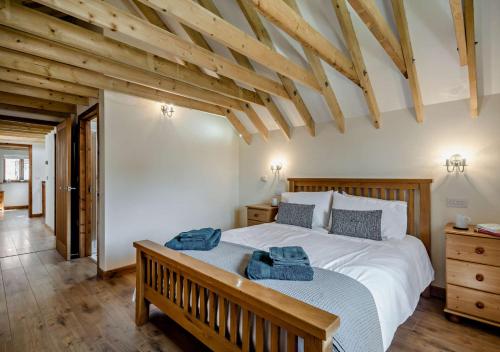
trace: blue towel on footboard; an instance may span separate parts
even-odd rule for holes
[[[298,265],[309,266],[310,264],[309,259],[306,253],[302,247],[298,246],[289,246],[285,247],[271,247],[269,250],[269,255],[273,262],[273,266],[279,266]]]
[[[273,265],[273,261],[268,253],[264,251],[254,251],[246,269],[246,273],[249,279],[254,280],[270,279],[279,280],[308,281],[313,280],[314,273],[312,267],[304,265],[281,265],[277,266]]]
[[[339,330],[335,333],[332,351],[339,352],[383,352],[382,334],[376,306],[370,291],[363,285],[357,281],[343,274],[313,267],[314,277],[312,281],[261,280],[255,282],[275,290],[326,311],[339,316],[341,321]],[[248,247],[225,242],[221,242],[217,247],[210,251],[182,251],[184,253],[209,264],[244,277],[246,268],[255,249]],[[299,341],[299,347],[303,350],[303,342]]]
[[[165,243],[165,246],[171,249],[178,250],[188,250],[207,251],[211,250],[216,247],[219,243],[221,235],[221,231],[222,230],[218,229],[213,231],[213,232],[209,237],[189,240],[185,238],[181,240],[181,234],[175,237],[171,240]]]

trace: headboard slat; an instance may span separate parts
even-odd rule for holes
[[[289,178],[289,192],[310,191],[321,191],[336,190],[345,192],[352,195],[362,196],[383,199],[407,201],[408,205],[408,214],[407,232],[412,235],[419,237],[424,244],[429,254],[430,252],[431,244],[430,223],[431,219],[430,198],[430,189],[431,179],[355,179],[333,178]],[[418,228],[416,227],[417,221],[416,209],[419,209],[418,220]]]

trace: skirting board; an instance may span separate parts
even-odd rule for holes
[[[430,293],[431,297],[439,298],[440,299],[445,300],[446,298],[446,289],[441,287],[431,285],[430,288]]]
[[[42,217],[45,215],[43,213],[40,213],[36,214],[32,214],[31,217]]]
[[[135,263],[130,265],[106,271],[101,270],[103,269],[98,268],[98,277],[103,280],[107,280],[121,275],[133,272],[135,272],[136,268],[136,267]]]
[[[5,206],[4,209],[7,210],[14,210],[23,209],[27,209],[30,207],[27,205],[17,205],[15,206]]]

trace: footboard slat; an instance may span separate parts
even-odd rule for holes
[[[152,303],[213,350],[222,351],[297,351],[298,338],[303,339],[305,351],[324,352],[332,349],[332,338],[339,325],[338,317],[246,279],[149,241],[134,242],[137,252],[136,309],[136,324],[141,325],[147,321],[149,314],[149,304]],[[287,339],[280,344],[280,334]]]
[[[226,329],[227,323],[226,325],[227,319],[227,311],[225,299],[223,296],[219,295],[219,336],[220,336],[225,339],[226,337]]]
[[[231,302],[230,305],[230,339],[231,343],[236,344],[238,335],[237,336],[239,318],[238,320],[238,308],[236,303]]]

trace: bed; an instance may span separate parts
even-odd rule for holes
[[[217,252],[192,254],[173,251],[150,241],[141,241],[134,243],[137,253],[136,323],[141,326],[148,320],[149,304],[155,305],[206,345],[216,351],[331,351],[342,337],[341,323],[352,328],[351,309],[333,309],[319,301],[332,299],[331,295],[350,295],[332,288],[329,296],[326,283],[314,289],[323,295],[312,299],[299,293],[306,288],[292,282],[278,287],[271,283],[255,282],[245,279],[237,266],[238,256],[253,248],[266,250],[273,245],[302,245],[307,252],[315,269],[315,277],[338,275],[335,280],[348,279],[367,289],[373,298],[376,315],[380,323],[381,349],[386,350],[390,344],[397,327],[413,313],[421,293],[434,278],[428,254],[430,250],[430,179],[299,179],[288,179],[290,192],[335,190],[354,195],[407,202],[407,236],[402,240],[376,242],[369,240],[328,235],[325,229],[305,229],[294,226],[272,223],[223,232],[222,241],[226,255]],[[357,321],[365,320],[358,314]],[[365,314],[369,318],[368,305]],[[371,343],[368,337],[365,343]]]

